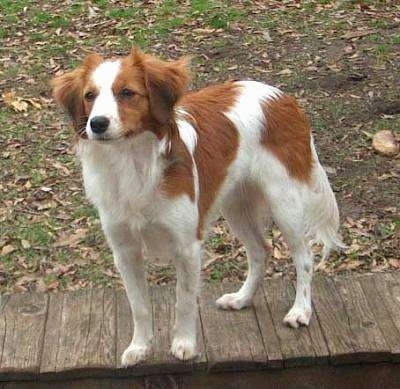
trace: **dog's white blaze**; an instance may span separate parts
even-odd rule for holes
[[[118,110],[118,104],[112,90],[112,86],[121,68],[121,64],[119,60],[115,61],[107,61],[99,65],[94,71],[92,75],[92,79],[95,85],[98,89],[98,95],[96,98],[86,126],[86,130],[89,138],[93,138],[93,133],[90,127],[90,120],[96,116],[106,116],[110,121],[110,125],[107,131],[108,136],[116,136],[120,129],[121,125]]]

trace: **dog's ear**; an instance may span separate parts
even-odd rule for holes
[[[85,79],[89,69],[93,68],[102,61],[102,57],[96,54],[91,54],[85,58],[83,65],[75,70],[56,77],[51,82],[53,97],[57,103],[63,107],[68,113],[71,118],[76,131],[80,131],[86,122],[87,118],[84,111],[83,94],[83,90]]]
[[[82,80],[83,74],[83,69],[80,68],[56,77],[52,80],[51,84],[53,89],[53,97],[57,103],[63,107],[68,113],[72,120],[74,126],[77,131],[83,126],[84,118],[85,117],[82,96],[82,92],[83,84]]]
[[[174,106],[180,97],[186,92],[190,78],[189,66],[189,58],[185,57],[178,60],[169,62],[160,60],[148,55],[144,54],[137,49],[133,49],[131,55],[134,66],[138,66],[143,71],[145,84],[148,92],[150,104],[150,108],[153,116],[160,125],[165,124],[171,119]]]

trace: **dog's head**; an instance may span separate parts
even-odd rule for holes
[[[188,62],[186,58],[171,62],[165,62],[134,49],[131,54],[125,57],[107,60],[96,54],[89,55],[84,61],[82,66],[73,71],[57,77],[52,81],[53,95],[56,101],[65,108],[71,117],[76,131],[82,137],[100,141],[109,141],[134,136],[146,130],[154,131],[158,138],[162,138],[165,134],[173,117],[173,110],[176,103],[186,90],[189,80]]]

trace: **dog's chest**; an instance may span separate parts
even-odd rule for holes
[[[140,224],[150,220],[155,211],[155,206],[157,202],[158,191],[157,190],[162,172],[160,164],[143,164],[139,161],[135,160],[128,155],[120,154],[111,154],[103,155],[99,152],[97,153],[87,154],[81,157],[84,183],[86,194],[89,199],[99,210],[100,214],[106,214],[116,222],[126,220],[135,220]]]

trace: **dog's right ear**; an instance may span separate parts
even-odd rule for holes
[[[72,120],[74,126],[77,131],[83,126],[84,116],[84,109],[82,97],[83,81],[83,68],[79,68],[75,70],[56,77],[52,80],[51,84],[53,89],[53,97],[57,103],[63,107],[68,113]]]
[[[57,103],[67,111],[72,120],[74,127],[77,132],[80,132],[86,123],[87,119],[87,115],[85,114],[83,98],[83,90],[85,81],[89,70],[99,64],[103,59],[102,57],[96,54],[91,54],[85,58],[82,66],[75,70],[56,77],[50,82],[53,89],[53,97]]]

